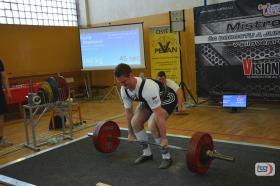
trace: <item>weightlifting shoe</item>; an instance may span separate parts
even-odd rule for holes
[[[139,164],[145,162],[149,160],[152,160],[153,159],[153,155],[148,156],[142,155],[141,156],[137,158],[134,162],[134,164]]]
[[[162,159],[160,166],[157,168],[161,169],[165,169],[169,168],[172,164],[172,159]]]

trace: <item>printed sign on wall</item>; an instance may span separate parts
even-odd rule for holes
[[[180,52],[179,33],[177,32],[170,32],[170,27],[168,26],[162,26],[160,27],[154,27],[150,28],[149,36],[150,50],[151,72],[151,77],[154,79],[158,78],[157,77],[157,73],[160,71],[165,71],[167,78],[170,79],[174,80],[178,85],[181,81],[181,77],[180,56]]]
[[[237,0],[218,4],[194,8],[195,22],[195,35],[196,52],[198,91],[198,95],[220,95],[228,93],[238,93],[247,94],[252,97],[280,98],[280,5],[279,0],[269,0],[266,2],[258,0],[253,1],[249,0]]]

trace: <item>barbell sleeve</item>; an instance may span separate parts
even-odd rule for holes
[[[210,151],[212,150],[208,150],[207,149],[206,154],[208,157],[218,159],[227,161],[231,161],[231,162],[235,161],[235,158],[231,156],[222,154],[216,151],[217,150]]]

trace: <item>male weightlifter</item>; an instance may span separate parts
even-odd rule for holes
[[[166,123],[169,116],[175,108],[177,103],[177,97],[175,91],[169,87],[164,85],[159,81],[137,77],[134,76],[132,71],[129,65],[122,63],[116,66],[114,73],[116,79],[121,85],[121,95],[124,105],[126,118],[128,126],[128,141],[132,141],[136,139],[140,141],[148,141],[148,137],[144,128],[145,121],[148,121],[148,126],[153,136],[156,143],[161,145],[161,150],[162,160],[159,168],[164,169],[168,168],[172,163],[172,159],[170,154],[168,151],[168,140],[166,134]],[[135,164],[143,163],[145,161],[153,159],[153,156],[151,150],[150,145],[146,144],[142,144],[143,149],[143,153],[140,157],[135,160]],[[138,101],[139,103],[133,114],[132,101]]]

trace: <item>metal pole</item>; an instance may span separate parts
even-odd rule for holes
[[[26,139],[26,145],[30,145],[29,138],[28,126],[30,122],[30,114],[31,114],[30,112],[28,117],[26,111],[27,107],[26,109],[23,105],[24,120],[25,135]]]
[[[31,123],[32,135],[33,144],[33,148],[36,149],[37,148],[36,137],[35,129],[36,125],[34,119],[35,114],[34,116],[32,110],[33,107],[31,106],[29,106],[30,119]]]

